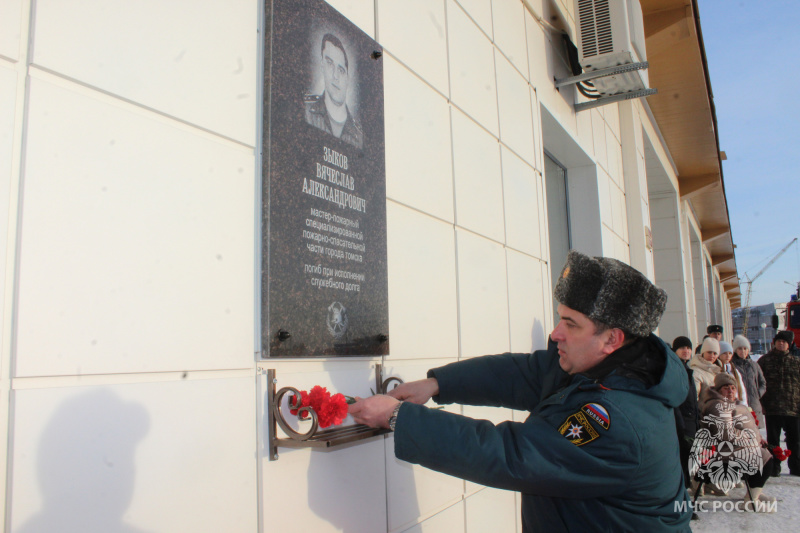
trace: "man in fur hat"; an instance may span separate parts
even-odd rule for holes
[[[790,474],[800,476],[800,358],[793,356],[789,350],[795,336],[790,330],[777,332],[773,342],[773,349],[757,361],[761,368],[766,382],[766,391],[760,400],[766,420],[767,440],[771,446],[779,446],[781,431],[785,433],[786,446],[791,452],[788,462]],[[780,463],[776,462],[774,475],[780,474]]]
[[[547,349],[528,354],[508,354],[471,358],[428,371],[428,379],[402,384],[388,394],[361,399],[350,408],[356,422],[394,429],[395,456],[403,460],[485,485],[522,492],[523,531],[688,531],[691,514],[681,472],[673,409],[686,399],[690,386],[682,363],[664,342],[653,334],[666,305],[666,294],[633,268],[614,259],[590,257],[571,251],[554,290],[560,320],[552,332]],[[531,412],[524,422],[491,423],[423,406],[432,397],[437,403],[494,406]]]

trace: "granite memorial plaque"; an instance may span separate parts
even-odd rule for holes
[[[262,197],[262,357],[365,356],[388,354],[388,309],[382,47],[322,0],[266,0]]]

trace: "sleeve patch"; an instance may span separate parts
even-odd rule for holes
[[[601,405],[597,403],[592,403],[582,406],[582,412],[583,412],[605,430],[608,430],[610,425],[610,418],[607,410]]]
[[[584,413],[580,411],[569,416],[562,425],[558,429],[559,433],[564,436],[575,445],[580,446],[599,438],[599,434],[589,422]]]

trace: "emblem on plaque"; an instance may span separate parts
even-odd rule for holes
[[[348,319],[346,309],[340,302],[334,302],[328,307],[327,318],[327,324],[328,330],[334,338],[339,339],[344,335],[348,327]]]

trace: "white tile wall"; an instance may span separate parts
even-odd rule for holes
[[[499,120],[500,124],[500,138],[503,143],[511,148],[532,166],[535,161],[530,93],[529,87],[526,81],[501,54],[496,54],[496,58]]]
[[[465,531],[464,502],[459,502],[450,506],[419,524],[405,531],[408,533],[461,533]]]
[[[405,358],[458,356],[458,330],[455,251],[455,234],[452,226],[416,211],[389,201],[387,205],[390,339],[391,358]]]
[[[544,168],[543,161],[543,150],[542,127],[539,103],[538,94],[535,89],[531,88],[530,91],[531,95],[532,117],[534,141],[535,161],[535,168],[540,171]]]
[[[506,244],[510,247],[537,257],[543,257],[542,236],[545,227],[542,223],[540,215],[544,212],[545,199],[541,193],[539,174],[508,149],[502,148],[502,161],[505,203]]]
[[[378,2],[379,42],[394,56],[405,64],[419,76],[445,95],[449,95],[449,86],[447,56],[447,30],[444,0],[389,0]]]
[[[536,350],[543,349],[547,344],[547,337],[550,331],[547,325],[545,300],[551,297],[546,291],[542,271],[543,263],[539,260],[509,249],[506,253],[506,260],[508,264],[508,300],[511,343],[510,348],[512,352],[530,353]]]
[[[420,517],[427,517],[460,502],[464,488],[463,480],[399,460],[394,457],[394,438],[391,434],[385,438],[388,515],[388,531],[421,531],[435,533],[443,531],[463,532],[463,508],[460,509],[461,520],[453,522],[443,529],[433,528],[433,523],[440,523],[436,520],[420,529],[412,527]]]
[[[389,57],[384,57],[386,145],[387,197],[451,222],[454,220],[451,140],[449,107],[445,99],[430,89],[427,85],[401,65]]]
[[[14,61],[19,60],[20,44],[21,33],[23,18],[22,20],[23,0],[0,0],[0,56],[4,56]]]
[[[36,3],[35,16],[34,64],[97,88],[252,146],[255,142],[257,94],[258,3],[250,0],[209,0],[200,8],[192,0],[178,0],[166,3],[154,0],[110,4],[103,0],[44,0]]]
[[[5,280],[6,270],[8,226],[9,222],[8,211],[12,178],[13,145],[16,107],[17,75],[13,70],[4,68],[4,64],[0,61],[0,215],[0,280]],[[5,283],[0,283],[0,302],[5,302]],[[0,311],[0,324],[4,315],[5,305]],[[2,340],[2,333],[0,333],[0,340]]]
[[[451,97],[453,102],[496,136],[498,136],[497,89],[495,78],[494,53],[492,44],[475,24],[453,0],[447,0],[450,77]]]
[[[520,0],[492,0],[492,10],[494,30],[494,40],[496,45],[527,80],[528,78],[528,59],[525,20],[525,8]]]
[[[622,171],[622,150],[621,145],[611,129],[607,123],[606,128],[606,146],[608,162],[608,172],[612,180],[620,187],[624,189],[624,181]],[[607,115],[613,115],[613,113],[607,113]]]
[[[375,4],[374,0],[325,0],[328,3],[363,31],[374,39],[375,37]]]
[[[254,377],[196,380],[191,376],[185,381],[18,390],[14,392],[13,482],[10,488],[12,531],[138,531],[251,532],[256,530],[255,431]]]
[[[618,103],[613,103],[606,106],[605,107],[604,117],[610,129],[618,144],[621,143],[622,137],[621,138],[619,105]]]
[[[456,109],[452,109],[453,153],[456,211],[456,223],[460,226],[502,243],[505,237],[504,229],[503,180],[501,175],[500,148],[496,138],[488,133],[471,119]]]
[[[517,529],[517,522],[521,521],[516,506],[514,492],[490,488],[486,488],[465,500],[467,531],[471,533],[514,533]]]
[[[253,269],[254,259],[253,170],[255,166],[252,151],[196,133],[132,108],[33,78],[30,87],[22,222],[16,372],[20,376],[232,368],[251,367],[253,359]]]
[[[605,122],[600,113],[597,109],[592,109],[587,113],[591,114],[592,127],[593,137],[594,153],[597,163],[607,170],[608,168],[608,157],[605,137],[606,131],[606,127]]]
[[[492,7],[492,0],[455,0],[462,8],[475,22],[487,36],[491,39],[493,38]]]
[[[508,307],[505,254],[503,247],[499,244],[464,230],[458,229],[457,234],[460,333],[461,343],[461,357],[465,357],[506,352],[509,346]]]

